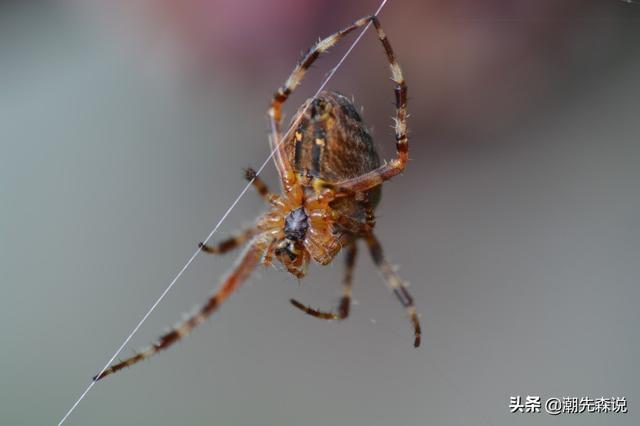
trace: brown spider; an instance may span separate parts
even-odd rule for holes
[[[372,257],[391,289],[406,309],[414,327],[414,347],[420,345],[421,331],[418,316],[411,297],[401,280],[384,257],[381,246],[373,233],[375,208],[380,198],[382,183],[403,171],[408,158],[408,144],[406,122],[407,90],[402,73],[389,43],[376,17],[371,16],[360,19],[348,27],[320,41],[312,47],[272,99],[269,111],[273,131],[272,143],[277,144],[280,138],[281,107],[301,81],[306,71],[320,55],[349,33],[372,22],[386,53],[395,87],[396,108],[395,129],[397,156],[390,162],[381,164],[371,137],[351,100],[336,92],[321,92],[317,98],[307,100],[294,116],[290,129],[291,136],[277,147],[275,162],[281,181],[282,195],[272,194],[251,168],[245,175],[271,209],[258,219],[253,227],[214,246],[199,244],[203,251],[213,254],[222,254],[250,241],[235,267],[222,282],[219,288],[195,314],[161,337],[153,345],[129,358],[111,366],[94,379],[99,380],[125,367],[130,366],[167,348],[190,332],[214,312],[249,276],[258,264],[269,265],[275,257],[297,279],[305,276],[310,259],[323,265],[330,263],[343,246],[347,249],[343,295],[337,313],[318,311],[291,299],[294,306],[315,317],[331,320],[344,320],[349,314],[352,278],[357,253],[356,242],[360,237],[366,241]]]

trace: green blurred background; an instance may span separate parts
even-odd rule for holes
[[[205,326],[164,354],[99,383],[68,421],[68,425],[602,425],[638,425],[640,258],[640,4],[616,0],[390,0],[380,17],[405,72],[410,94],[411,160],[406,172],[385,186],[376,229],[388,255],[409,282],[426,329],[422,348],[413,349],[410,326],[397,300],[388,293],[363,249],[356,272],[352,316],[342,324],[318,321],[291,308],[291,296],[317,307],[331,308],[340,292],[342,259],[325,268],[314,267],[300,285],[291,275],[272,269],[259,271]],[[261,164],[268,153],[266,109],[270,95],[284,81],[303,49],[377,7],[376,1],[248,0],[6,1],[0,2],[0,269],[3,273],[0,301],[0,425],[55,425],[244,187],[242,168]],[[370,32],[328,86],[356,98],[385,158],[393,156],[393,93],[382,50]],[[234,259],[234,254],[221,258],[200,256],[122,354],[148,343],[207,296]],[[630,414],[588,415],[509,414],[509,396],[628,397]],[[336,63],[345,44],[319,62],[288,106],[289,115],[316,89],[322,76]],[[264,207],[251,192],[242,200],[216,237],[220,239],[253,219]],[[275,171],[270,166],[264,177],[276,187]]]

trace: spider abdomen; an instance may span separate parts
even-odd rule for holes
[[[301,107],[293,121],[299,123],[292,136],[292,143],[287,144],[289,159],[298,173],[320,178],[329,182],[335,182],[355,177],[375,169],[380,165],[379,157],[369,132],[352,101],[343,95],[335,92],[322,92],[308,106],[309,100]]]
[[[287,146],[287,156],[297,173],[302,177],[309,176],[331,183],[335,183],[362,175],[380,166],[380,160],[371,135],[351,99],[339,93],[322,91],[315,100],[305,102],[291,122],[298,124]],[[378,186],[368,191],[335,201],[332,206],[344,215],[362,223],[370,222],[372,213],[380,198],[381,188]],[[314,188],[308,187],[307,192],[312,193]]]

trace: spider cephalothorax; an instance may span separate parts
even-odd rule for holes
[[[311,259],[322,264],[329,263],[338,251],[343,238],[342,234],[332,218],[337,216],[336,212],[330,205],[335,196],[328,191],[323,190],[320,196],[305,197],[305,186],[301,185],[299,181],[307,181],[306,177],[298,175],[294,186],[287,196],[279,197],[270,195],[271,210],[258,220],[258,228],[272,237],[262,261],[263,265],[268,265],[274,257],[292,274],[297,278],[301,278],[306,275],[307,265]]]
[[[293,242],[299,242],[304,240],[307,231],[309,227],[309,218],[302,206],[292,211],[285,217],[284,233],[287,240]]]
[[[336,313],[319,311],[291,299],[294,306],[315,317],[326,319],[345,319],[349,313],[352,278],[357,250],[356,241],[362,239],[366,242],[372,257],[390,288],[406,309],[414,328],[414,347],[420,345],[421,331],[416,309],[404,283],[383,256],[382,247],[373,233],[375,208],[380,198],[381,183],[403,171],[408,158],[406,119],[407,88],[392,49],[376,17],[372,16],[358,20],[350,26],[320,41],[308,52],[273,98],[269,111],[272,127],[272,143],[276,146],[275,162],[280,178],[282,194],[278,195],[269,192],[266,186],[251,169],[245,174],[271,208],[249,229],[214,246],[200,245],[203,251],[217,254],[224,253],[244,243],[249,242],[234,268],[221,283],[218,289],[198,311],[148,348],[125,360],[106,369],[96,380],[104,377],[169,347],[210,316],[249,275],[259,264],[268,265],[275,259],[297,278],[305,277],[308,263],[312,260],[322,265],[330,263],[341,249],[346,248],[346,272],[343,283],[343,296]],[[372,22],[388,60],[395,88],[396,113],[395,128],[396,158],[382,165],[370,135],[352,101],[339,93],[323,92],[303,104],[295,115],[283,139],[280,134],[281,106],[300,83],[306,71],[319,56],[346,35]]]

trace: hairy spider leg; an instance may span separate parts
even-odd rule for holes
[[[407,87],[401,70],[389,41],[378,20],[374,15],[360,19],[350,26],[316,43],[295,68],[283,86],[277,91],[272,100],[269,115],[272,122],[273,132],[272,139],[273,143],[278,143],[280,139],[281,108],[284,103],[300,83],[306,72],[319,56],[335,45],[342,37],[372,21],[378,37],[384,48],[395,86],[396,111],[395,122],[396,158],[374,170],[359,176],[339,182],[336,186],[354,192],[361,192],[372,188],[400,173],[404,170],[408,157],[407,116]],[[296,179],[293,167],[286,159],[285,148],[284,144],[279,144],[276,156],[276,164],[286,193],[292,190]]]
[[[394,120],[395,124],[396,158],[365,174],[336,183],[337,187],[355,192],[365,191],[379,185],[383,182],[402,172],[406,165],[408,158],[407,113],[407,87],[401,70],[388,39],[376,17],[372,16],[370,19],[373,23],[375,29],[379,39],[383,45],[392,75],[392,80],[395,84],[395,93],[396,115]]]
[[[214,245],[208,245],[202,242],[198,244],[199,248],[204,252],[210,254],[224,254],[240,246],[253,237],[259,231],[254,227],[252,227],[221,241]]]
[[[258,176],[255,170],[251,168],[247,168],[245,171],[245,179],[249,181],[257,192],[266,203],[276,206],[282,206],[279,196],[269,191],[269,189],[265,182]]]
[[[343,295],[339,304],[337,313],[323,311],[317,310],[305,305],[294,299],[289,300],[293,306],[312,316],[322,319],[331,320],[343,320],[347,318],[349,314],[352,289],[353,273],[357,255],[357,248],[356,241],[352,240],[347,246],[347,250],[345,260],[346,267],[343,282]]]
[[[268,111],[273,131],[272,138],[272,144],[278,144],[278,148],[276,154],[276,167],[280,176],[283,189],[285,195],[294,189],[297,178],[292,164],[286,158],[286,148],[284,143],[280,143],[280,125],[282,117],[281,109],[283,105],[289,97],[292,92],[299,86],[306,72],[321,54],[325,52],[330,48],[337,44],[338,41],[351,32],[368,24],[372,19],[372,17],[366,17],[358,20],[350,26],[335,33],[319,41],[309,50],[301,61],[296,66],[282,87],[278,89],[271,102],[271,105]]]
[[[414,347],[418,347],[421,342],[421,328],[418,315],[412,298],[402,280],[397,274],[392,267],[384,257],[382,247],[374,234],[370,232],[365,238],[369,247],[370,253],[374,262],[379,269],[387,284],[390,289],[396,296],[400,302],[405,308],[414,328]]]
[[[94,380],[99,380],[124,368],[129,367],[169,347],[187,335],[196,327],[202,323],[245,281],[260,262],[269,243],[269,239],[258,236],[247,248],[236,265],[228,275],[221,283],[218,289],[198,311],[169,332],[160,337],[156,343],[128,358],[107,368],[103,373],[95,377]]]
[[[224,254],[240,246],[260,232],[257,227],[251,227],[240,232],[214,245],[208,245],[202,242],[197,245],[202,249],[202,251],[209,254]],[[254,187],[263,200],[271,205],[275,205],[279,203],[279,198],[277,195],[270,192],[266,184],[256,173],[252,168],[247,168],[245,171],[245,179],[251,182]]]

